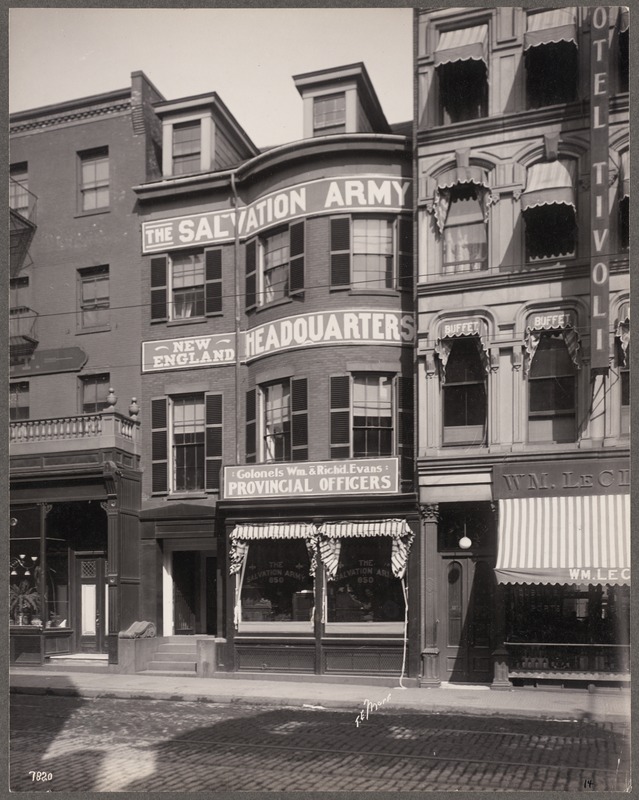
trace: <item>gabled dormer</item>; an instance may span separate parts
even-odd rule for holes
[[[304,102],[304,138],[349,133],[390,133],[391,131],[363,62],[294,76],[293,80]]]
[[[221,170],[235,165],[248,158],[256,155],[260,152],[215,92],[172,101],[161,102],[155,105],[155,110],[162,123],[162,173],[164,178]]]

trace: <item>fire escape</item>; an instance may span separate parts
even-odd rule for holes
[[[36,231],[36,196],[30,192],[24,183],[10,177],[10,278],[17,279],[23,267]],[[9,316],[10,364],[14,365],[23,361],[33,354],[38,344],[37,331],[37,312],[23,305],[10,307]]]

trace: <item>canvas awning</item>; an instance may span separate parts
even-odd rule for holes
[[[615,333],[616,337],[618,337],[620,341],[623,355],[623,364],[626,365],[627,361],[627,353],[630,342],[630,307],[629,302],[624,302],[620,308],[617,327]]]
[[[565,342],[570,358],[577,368],[581,369],[581,344],[579,334],[573,325],[572,318],[563,314],[540,315],[544,321],[543,325],[535,326],[530,320],[526,328],[525,341],[526,362],[525,373],[529,369],[538,347],[542,335],[546,332],[561,334]]]
[[[630,495],[610,494],[583,496],[515,498],[499,499],[499,534],[498,553],[495,573],[498,583],[527,584],[540,584],[621,585],[630,583]]]
[[[487,48],[488,28],[486,24],[449,31],[445,31],[441,33],[434,55],[434,62],[436,67],[453,62],[471,60],[478,60],[487,63]]]
[[[528,167],[526,187],[521,197],[521,206],[523,211],[539,206],[557,204],[566,204],[575,208],[575,161],[558,160],[547,162],[540,162]]]
[[[409,552],[414,536],[412,531],[406,520],[394,519],[384,520],[332,522],[323,523],[319,528],[319,548],[329,581],[334,579],[338,569],[341,539],[353,537],[387,536],[392,538],[391,566],[394,576],[402,578],[405,574]]]
[[[624,33],[629,30],[629,8],[626,6],[621,6],[618,19],[618,27],[620,33]]]
[[[621,190],[621,198],[624,199],[629,197],[630,191],[630,166],[629,151],[625,151],[621,153],[620,173],[619,177]]]
[[[447,319],[441,321],[438,327],[438,334],[434,349],[440,359],[444,373],[451,352],[454,339],[471,336],[477,339],[480,357],[485,370],[489,373],[490,367],[490,360],[488,348],[488,327],[485,319],[479,318],[454,320]]]
[[[438,229],[441,235],[445,225],[450,205],[450,190],[454,187],[461,184],[474,184],[477,188],[477,194],[482,210],[485,222],[487,221],[490,201],[490,191],[488,177],[484,169],[476,166],[458,166],[443,173],[435,178],[436,184],[432,209]]]
[[[232,539],[247,540],[270,539],[279,539],[308,538],[316,535],[316,529],[311,523],[297,522],[279,522],[275,523],[250,523],[238,524],[233,530],[230,535]]]
[[[559,9],[549,9],[541,12],[528,15],[526,32],[524,36],[524,50],[537,46],[561,42],[570,42],[577,46],[576,7],[570,7]]]

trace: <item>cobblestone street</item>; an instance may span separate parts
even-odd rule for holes
[[[13,695],[11,701],[11,790],[16,791],[337,791],[520,790],[623,791],[629,787],[628,731],[621,726],[581,721],[542,721],[380,710],[355,725],[360,708],[344,711],[150,700],[84,699],[64,697]]]

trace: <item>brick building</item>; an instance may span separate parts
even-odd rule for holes
[[[444,680],[491,681],[496,688],[527,680],[602,680],[628,677],[629,490],[628,345],[629,321],[628,194],[628,19],[620,7],[543,9],[502,8],[420,10],[416,15],[418,284],[417,467],[424,536],[425,609],[423,685],[435,686]]]

